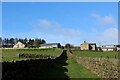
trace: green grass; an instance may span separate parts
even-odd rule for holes
[[[23,60],[23,58],[19,58],[19,54],[43,54],[44,55],[45,54],[46,55],[59,56],[62,50],[60,49],[56,49],[58,48],[54,49],[2,49],[2,58],[3,56],[2,61],[4,62],[5,61],[9,61],[16,60],[14,61],[19,60]]]
[[[60,49],[2,49],[2,53],[3,59],[1,60],[5,61],[9,61],[9,62],[13,60],[22,60],[24,59],[19,59],[18,56],[18,54],[22,53],[26,54],[30,53],[28,54],[45,54],[50,55],[59,56],[62,50]],[[92,73],[87,69],[83,66],[79,64],[69,56],[68,55],[68,60],[66,62],[69,64],[65,66],[64,66],[68,71],[69,72],[65,72],[69,77],[70,78],[98,78],[96,74]],[[48,72],[48,75],[50,75],[54,77],[55,76],[60,76],[60,74],[55,72],[59,72],[61,70],[62,72],[63,68],[60,68],[60,70],[58,69],[51,71],[50,70],[50,74]]]
[[[68,66],[64,66],[68,69],[67,75],[71,78],[98,78],[96,74],[92,73],[87,69],[81,65],[76,62],[76,61],[71,58],[67,58],[69,59],[67,60]]]
[[[118,52],[117,51],[109,52],[104,52],[90,51],[73,51],[73,55],[74,54],[81,57],[99,57],[99,59],[102,55],[103,58],[107,58],[107,56],[110,58],[115,58],[115,55],[117,59],[118,57]]]

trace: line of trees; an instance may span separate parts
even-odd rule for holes
[[[12,47],[13,46],[19,41],[26,45],[26,47],[34,47],[32,46],[39,47],[41,43],[42,44],[46,43],[46,42],[44,39],[38,38],[33,39],[29,38],[30,39],[26,38],[22,39],[23,38],[4,38],[3,40],[1,36],[0,38],[0,44],[5,47],[7,47],[11,46]]]
[[[2,46],[2,38],[0,36],[0,49]]]

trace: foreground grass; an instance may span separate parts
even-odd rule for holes
[[[99,57],[108,58],[106,57],[113,58],[118,58],[119,56],[118,57],[118,52],[117,51],[109,52],[104,52],[90,51],[73,51],[74,54],[81,57],[96,57],[101,58]]]
[[[67,76],[72,79],[74,78],[78,79],[76,78],[97,78],[97,75],[92,73],[87,69],[81,65],[79,64],[69,56],[63,55],[64,56],[60,56],[60,57],[56,59],[59,60],[60,58],[60,61],[56,62],[58,63],[54,65],[56,66],[52,66],[48,69],[47,70],[48,65],[46,68],[47,72],[47,76],[46,74],[43,76],[41,77],[45,77],[54,78],[56,76],[60,77],[61,78],[65,78],[63,77]],[[46,51],[37,49],[36,50],[34,49],[9,49],[11,50],[4,49],[3,52],[3,57],[4,55],[3,60],[6,61],[11,61],[13,59],[18,60],[16,59],[20,60],[17,56],[19,55],[16,53],[23,53],[38,54],[47,54],[56,55],[56,56],[60,54],[61,50],[60,49],[50,50],[44,50]],[[29,71],[32,72],[32,73],[31,74],[37,77],[40,78],[39,75],[40,77],[39,69],[41,69],[40,66],[36,65],[36,63],[32,63],[34,64],[33,66],[35,67],[31,67],[30,70],[32,70],[33,70],[33,72],[32,71]],[[64,50],[65,54],[67,53]],[[20,68],[22,67],[18,68],[18,69],[22,69]],[[34,71],[37,71],[39,72],[34,72]],[[68,75],[63,74],[65,73]],[[23,64],[26,65],[26,64],[27,63]],[[27,77],[28,75],[26,74],[26,75]],[[23,66],[26,67],[28,66]],[[29,73],[28,74],[30,74],[31,73]]]
[[[68,56],[67,64],[68,62],[68,66],[64,66],[68,69],[67,75],[70,76],[68,77],[72,79],[77,78],[75,79],[80,78],[98,78],[96,74],[92,73],[87,69],[81,65],[76,62],[76,61],[69,57]]]
[[[52,49],[2,49],[2,58],[3,56],[2,61],[4,62],[5,61],[9,61],[9,62],[13,60],[16,60],[14,61],[19,60],[25,60],[23,58],[19,58],[19,54],[41,54],[46,55],[59,56],[62,50],[60,49],[56,49],[58,48],[54,49],[56,48]]]
[[[66,56],[66,51],[62,51],[64,52],[58,57],[54,59],[37,59],[25,60],[14,62],[3,62],[3,72],[2,76],[3,74],[2,80],[69,80],[69,78],[66,74],[65,72],[67,71],[66,68],[62,67],[66,65],[67,55]]]

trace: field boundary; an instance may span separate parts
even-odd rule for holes
[[[55,59],[57,57],[58,57],[63,53],[63,49],[60,54],[57,56],[50,55],[42,54],[19,54],[19,58],[27,58],[36,59],[34,58],[39,59],[50,59],[48,58]]]
[[[8,61],[9,62],[14,61],[18,61],[23,59],[24,60],[32,58],[33,59],[43,59],[54,58],[58,57],[62,54],[63,50],[64,49],[55,48],[51,49],[53,48],[47,49],[41,49],[38,48],[34,49],[2,49],[3,53],[2,51],[2,55],[1,59],[2,57],[2,62],[5,62],[3,61],[7,62]]]
[[[76,62],[79,62],[77,63],[82,65],[89,70],[94,73],[98,75],[98,77],[103,78],[110,78],[108,79],[118,78],[118,61],[120,60],[116,59],[104,58],[98,58],[84,57],[79,57],[69,52],[69,49],[68,51],[68,55],[72,57]]]

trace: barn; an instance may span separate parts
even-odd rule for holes
[[[84,43],[81,44],[81,50],[94,50],[94,52],[97,48],[96,43],[87,43],[85,40]]]
[[[47,43],[46,44],[42,44],[41,43],[40,48],[61,48],[61,44],[59,43]]]
[[[120,45],[102,45],[101,47],[102,51],[119,51],[120,49]]]
[[[116,51],[116,45],[102,45],[101,47],[102,51]]]

